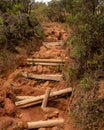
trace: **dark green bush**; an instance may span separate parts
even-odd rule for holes
[[[75,60],[73,61],[76,62],[76,66],[74,66],[74,69],[77,70],[75,74],[75,75],[76,76],[72,75],[72,79],[73,77],[77,77],[78,81],[80,84],[74,89],[76,90],[75,94],[77,99],[72,108],[72,114],[76,117],[76,121],[81,125],[83,126],[83,130],[103,130],[104,126],[104,105],[103,100],[104,102],[104,96],[100,99],[98,98],[97,93],[99,89],[98,82],[100,80],[104,77],[104,1],[102,0],[81,0],[75,1],[77,0],[71,0],[72,4],[71,3],[72,7],[68,9],[70,10],[70,14],[67,16],[66,21],[72,29],[73,31],[72,37],[67,40],[68,45],[66,46],[71,46],[71,58]],[[74,82],[74,80],[71,80],[70,81],[71,77],[70,77],[72,73],[69,70],[69,77],[70,85],[72,81]],[[73,66],[69,65],[71,66],[69,67],[73,69]],[[76,92],[78,91],[79,93]]]
[[[49,20],[59,22],[65,22],[66,11],[63,4],[63,1],[59,0],[54,1],[54,0],[48,3],[48,5],[47,10],[46,8],[47,13],[48,14],[46,14],[49,19]]]
[[[36,40],[41,39],[43,36],[43,30],[40,24],[37,20],[35,16],[31,13],[32,4],[33,4],[30,0],[26,0],[20,1],[18,0],[14,1],[8,0],[4,0],[0,1],[0,19],[0,46],[1,48],[4,47],[12,49],[16,47],[15,46],[19,45],[22,41],[35,39]]]

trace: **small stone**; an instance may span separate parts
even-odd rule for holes
[[[33,68],[33,72],[36,72],[37,70],[37,66],[34,66]]]
[[[0,108],[0,116],[4,116],[5,114],[5,110],[2,108]]]
[[[47,48],[43,46],[41,46],[40,49],[41,52],[46,52]]]
[[[60,129],[56,126],[51,129],[53,130],[58,130]]]
[[[49,81],[47,81],[41,86],[45,88],[48,87],[49,83]]]
[[[50,72],[50,69],[49,68],[44,66],[43,68],[43,72],[44,74]]]
[[[37,130],[46,130],[46,128],[40,128]]]
[[[4,97],[0,96],[0,107],[2,107],[4,103]]]
[[[38,73],[42,73],[43,68],[42,67],[41,65],[38,65],[37,68]]]
[[[13,120],[11,118],[7,117],[1,117],[0,120],[0,130],[7,130],[7,129],[11,124],[12,126]]]
[[[24,126],[23,122],[19,121],[20,122],[15,122],[13,125],[13,129],[17,130],[21,130],[25,127]]]
[[[12,115],[14,115],[16,110],[14,103],[8,98],[5,98],[4,103],[4,108],[6,113],[11,116]]]
[[[48,118],[58,117],[59,113],[58,111],[55,111],[53,112],[48,115]]]
[[[44,117],[45,120],[49,119],[48,118],[48,114],[45,114]]]

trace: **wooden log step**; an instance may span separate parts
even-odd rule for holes
[[[61,41],[57,42],[44,42],[41,44],[45,45],[49,45],[54,46],[55,45],[56,46],[60,46],[64,43]]]
[[[36,62],[34,63],[41,62],[39,63],[43,62],[44,64],[44,62],[49,63],[65,63],[65,60],[59,59],[36,59],[28,58],[27,61],[30,62]]]
[[[63,77],[62,75],[42,75],[44,74],[41,75],[28,73],[22,72],[21,75],[27,78],[34,79],[47,80],[60,81],[64,78]]]
[[[26,97],[25,95],[26,99],[19,101],[15,102],[15,105],[19,107],[19,108],[23,108],[27,107],[41,103],[42,103],[43,99],[44,99],[45,95],[39,95],[41,96],[32,97],[27,99],[27,95]],[[52,100],[58,98],[58,96],[63,96],[67,94],[72,92],[72,88],[67,88],[65,89],[53,92],[51,92],[49,96],[49,100]],[[20,99],[20,96],[18,96],[16,97]]]
[[[63,125],[64,123],[64,119],[59,119],[61,118],[52,120],[43,121],[31,122],[27,122],[28,129],[42,128],[50,127],[59,125]]]
[[[17,100],[22,100],[32,98],[34,98],[34,96],[16,96]]]
[[[61,66],[65,64],[62,63],[47,63],[43,62],[45,63],[41,62],[42,63],[31,61],[33,62],[27,62],[27,65],[38,65],[51,66]]]
[[[36,96],[16,96],[16,98],[18,101],[31,98],[34,98]],[[65,99],[62,97],[60,97],[56,99],[53,99],[54,101],[59,101]],[[51,99],[51,100],[52,100],[52,99]]]

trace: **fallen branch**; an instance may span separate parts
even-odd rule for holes
[[[48,100],[51,90],[51,88],[47,88],[44,98],[42,104],[41,108],[43,109],[47,106]]]
[[[27,78],[34,79],[38,79],[47,80],[60,81],[64,78],[61,78],[64,76],[61,75],[36,75],[38,74],[34,75],[36,74],[26,73],[25,72],[23,73],[22,71],[21,75]]]
[[[27,123],[28,129],[41,128],[50,127],[54,126],[61,125],[64,123],[64,119],[57,119],[53,120],[43,121],[33,122],[29,122]]]
[[[46,95],[40,95],[42,96],[33,97],[26,99],[25,99],[21,101],[18,101],[14,104],[20,108],[24,108],[27,107],[41,103],[45,96]],[[49,100],[52,100],[53,96],[55,100],[57,98],[59,97],[57,96],[62,96],[72,92],[72,88],[67,88],[65,89],[53,92],[51,92],[49,96]]]

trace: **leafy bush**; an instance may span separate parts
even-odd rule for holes
[[[9,51],[4,49],[0,51],[0,74],[3,73],[7,73],[11,72],[14,67],[15,69],[16,63],[15,56]]]
[[[75,92],[76,98],[75,96],[75,100],[77,97],[76,103],[74,103],[72,109],[71,107],[72,113],[76,118],[76,121],[83,126],[83,130],[103,130],[104,126],[104,105],[103,100],[104,102],[104,98],[103,96],[100,100],[97,96],[97,93],[99,88],[98,83],[97,85],[99,79],[102,78],[102,72],[104,76],[104,1],[102,0],[81,0],[75,1],[77,0],[71,0],[71,3],[72,7],[68,9],[70,9],[70,15],[68,15],[66,19],[73,31],[73,33],[70,39],[67,40],[68,46],[71,46],[71,58],[73,58],[76,63],[77,67],[77,70],[75,74],[73,71],[73,73],[69,71],[68,78],[70,82],[74,82],[74,80],[70,80],[70,76],[77,78],[80,83],[75,89],[80,93]],[[74,67],[71,64],[70,67],[71,68],[76,70],[76,67],[72,68]]]
[[[18,1],[20,0],[13,1],[9,0],[4,0],[0,1],[0,15],[1,13],[0,20],[0,42],[1,48],[4,47],[5,47],[12,50],[16,47],[15,46],[19,45],[20,42],[26,40],[26,39],[30,40],[35,39],[37,40],[42,38],[43,36],[43,30],[40,24],[37,20],[35,16],[31,13],[31,9],[33,4],[33,2],[29,0]]]
[[[41,2],[38,2],[33,5],[32,13],[34,13],[38,20],[38,21],[43,22],[48,22],[49,20],[47,16],[47,11],[48,7],[45,3]]]
[[[86,71],[89,67],[93,69],[93,67],[86,64],[90,61],[92,61],[94,64],[95,59],[95,55],[97,56],[96,59],[96,63],[98,62],[97,59],[97,57],[101,57],[102,54],[104,56],[102,53],[101,53],[104,48],[104,46],[103,41],[104,43],[103,30],[100,28],[103,28],[104,26],[102,23],[103,20],[104,22],[103,15],[104,15],[103,13],[97,14],[98,9],[96,8],[101,5],[97,4],[96,6],[96,1],[94,2],[95,8],[90,10],[89,9],[88,5],[90,5],[92,8],[93,4],[91,0],[91,3],[90,1],[84,5],[84,1],[77,2],[78,9],[75,5],[74,13],[76,9],[80,11],[78,13],[77,11],[73,18],[75,20],[70,20],[72,21],[74,25],[74,29],[75,33],[70,42],[74,49],[73,48],[73,53],[76,58],[80,61],[82,67],[83,65],[85,70],[86,68]],[[82,10],[79,9],[82,8]],[[97,65],[96,68],[97,70]]]
[[[58,0],[54,0],[48,3],[48,5],[47,10],[46,8],[47,14],[48,19],[49,17],[49,20],[59,22],[65,22],[66,11],[63,4],[63,1]]]

